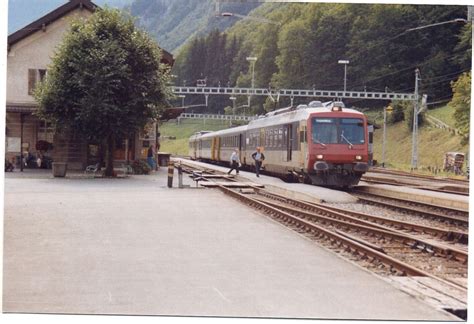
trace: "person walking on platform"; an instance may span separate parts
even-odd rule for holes
[[[240,160],[239,155],[239,151],[238,149],[234,149],[233,153],[231,155],[230,160],[231,168],[228,172],[228,174],[232,174],[230,173],[234,170],[236,170],[236,174],[239,174]]]
[[[259,177],[260,173],[260,169],[265,158],[264,154],[262,153],[261,152],[261,148],[259,147],[257,147],[255,152],[252,154],[252,158],[253,158],[255,162],[256,176]]]
[[[149,165],[151,169],[151,170],[155,170],[155,166],[154,155],[153,148],[150,144],[147,154],[147,162]]]

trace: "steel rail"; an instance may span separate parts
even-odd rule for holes
[[[407,204],[413,204],[422,207],[444,210],[445,210],[449,212],[453,212],[463,214],[463,217],[468,217],[468,211],[461,209],[452,207],[448,207],[429,203],[425,202],[421,202],[408,199],[399,198],[388,196],[384,196],[379,194],[358,190],[356,189],[352,191],[356,196],[363,195],[364,195],[385,199],[392,199],[392,200]]]
[[[374,199],[369,197],[364,197],[360,195],[356,194],[354,196],[358,198],[362,202],[369,204],[378,205],[394,210],[398,209],[408,213],[414,214],[414,213],[418,214],[422,216],[441,220],[447,222],[451,223],[455,223],[463,226],[468,227],[469,221],[467,217],[463,217],[449,216],[431,211],[424,210],[417,208],[413,206],[403,206],[396,204],[392,202],[382,201],[378,199]],[[392,199],[392,197],[379,197],[385,199]]]
[[[459,213],[459,211],[444,207],[440,206],[441,207],[428,206],[418,202],[402,200],[396,198],[374,195],[370,194],[366,195],[356,193],[352,195],[358,198],[362,202],[369,204],[378,205],[391,209],[398,209],[412,214],[414,213],[433,218],[435,218],[452,223],[457,223],[464,226],[468,226],[469,222],[468,213],[464,211],[460,212],[464,215],[460,216],[458,215],[448,216],[432,210],[420,209],[424,207],[431,208],[436,208],[441,209],[446,211],[446,213],[451,212]],[[396,204],[395,202],[401,203],[405,205]],[[415,206],[407,206],[407,204],[411,204]],[[390,202],[385,200],[393,200]],[[371,195],[376,198],[370,197]]]
[[[262,189],[258,189],[257,192],[270,198],[276,198],[281,201],[286,202],[301,208],[309,210],[319,209],[322,210],[334,210],[338,212],[347,214],[355,217],[359,217],[363,219],[368,219],[382,223],[381,225],[388,223],[404,228],[415,231],[431,233],[433,235],[439,235],[447,239],[456,238],[467,243],[468,239],[468,232],[445,230],[413,223],[400,221],[389,218],[361,213],[353,211],[330,206],[315,203],[292,199],[274,193],[270,193]]]
[[[406,186],[411,187],[415,189],[425,190],[443,193],[453,194],[458,195],[469,196],[469,192],[467,191],[461,191],[451,190],[440,188],[432,188],[421,185],[411,184],[404,182],[399,182],[399,180],[395,179],[385,179],[369,177],[363,177],[361,180],[368,183],[381,184],[385,184],[397,186]],[[469,190],[469,188],[466,189]]]
[[[328,216],[317,215],[306,211],[299,210],[269,202],[264,202],[269,205],[283,210],[287,212],[302,218],[306,218],[314,220],[353,228],[357,230],[395,239],[402,242],[403,244],[425,250],[431,250],[446,258],[452,258],[464,264],[467,264],[468,257],[468,253],[464,251],[427,241],[408,234],[393,230],[384,226],[365,221],[333,211],[321,207],[320,210],[328,215]]]
[[[229,189],[222,186],[217,187],[225,193],[253,207],[257,208],[266,212],[273,216],[291,224],[294,224],[308,232],[314,233],[327,239],[333,244],[337,244],[347,250],[352,251],[365,258],[371,257],[373,261],[377,260],[389,267],[391,272],[395,269],[405,275],[428,277],[455,288],[467,291],[467,287],[459,283],[441,278],[419,269],[411,265],[396,259],[367,246],[317,225],[306,221],[296,216],[290,214],[272,206]]]
[[[455,240],[463,244],[468,244],[468,232],[447,230],[442,229],[435,227],[427,226],[419,224],[409,222],[401,221],[386,217],[372,215],[364,213],[354,211],[331,206],[324,206],[317,204],[313,204],[318,207],[322,207],[342,213],[350,215],[362,219],[369,220],[381,225],[388,224],[395,227],[416,232],[422,233],[426,233],[447,241],[451,241]]]
[[[370,168],[369,172],[385,174],[399,175],[400,176],[430,180],[438,182],[446,182],[455,183],[468,184],[469,180],[462,179],[446,178],[439,178],[434,176],[419,174],[409,173],[409,172],[390,170],[377,168],[371,167],[373,168]]]

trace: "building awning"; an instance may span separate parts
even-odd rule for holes
[[[31,113],[37,110],[38,108],[38,106],[34,104],[11,104],[7,103],[6,108],[6,112],[9,113]]]

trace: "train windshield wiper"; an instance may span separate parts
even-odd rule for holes
[[[341,139],[345,140],[349,145],[349,148],[352,149],[353,145],[344,135],[344,131],[342,131],[341,134]]]
[[[326,147],[327,145],[323,143],[316,139],[315,140],[316,143],[322,145],[320,146]]]

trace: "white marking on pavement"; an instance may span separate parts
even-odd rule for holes
[[[213,287],[213,291],[214,290],[219,294],[221,298],[230,303],[231,301],[222,294],[217,288]]]

